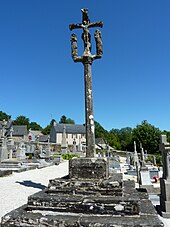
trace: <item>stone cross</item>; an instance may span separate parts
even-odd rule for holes
[[[85,93],[85,99],[86,131],[86,157],[94,157],[95,153],[95,140],[94,119],[93,105],[92,88],[92,76],[91,67],[93,60],[98,59],[102,57],[102,43],[101,32],[98,30],[96,30],[94,36],[96,43],[96,54],[94,55],[91,54],[91,36],[89,30],[89,28],[98,27],[102,27],[103,25],[102,21],[91,23],[88,16],[88,9],[82,9],[82,23],[80,24],[70,24],[69,26],[70,30],[77,29],[79,28],[83,29],[82,37],[84,44],[84,50],[82,56],[78,56],[77,39],[76,35],[72,33],[71,40],[72,57],[74,61],[75,62],[79,62],[83,63],[84,67],[84,71]]]
[[[64,126],[63,129],[62,137],[61,146],[62,149],[66,149],[67,147],[66,134],[66,126]]]
[[[170,143],[167,142],[167,138],[166,135],[161,135],[161,139],[160,143],[159,148],[162,153],[163,165],[163,177],[164,179],[168,179],[170,182]]]
[[[4,137],[6,132],[6,128],[7,122],[6,120],[3,120],[2,127],[2,137]]]

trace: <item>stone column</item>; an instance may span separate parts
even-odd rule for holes
[[[66,126],[64,126],[63,129],[62,137],[61,146],[61,152],[63,153],[67,153],[67,147],[66,134]]]
[[[86,157],[94,157],[95,153],[95,140],[94,123],[94,117],[93,104],[92,87],[92,80],[91,65],[88,61],[87,63],[84,63],[84,72],[85,90],[85,103],[86,121]]]
[[[166,135],[161,135],[161,139],[159,148],[162,153],[163,165],[163,176],[160,180],[160,187],[161,191],[160,196],[160,209],[163,217],[168,218],[170,218],[170,143],[167,142],[167,138]]]
[[[84,50],[82,56],[78,56],[77,39],[76,35],[72,33],[71,39],[72,57],[75,63],[76,62],[81,62],[84,66],[84,72],[85,94],[85,107],[86,129],[86,157],[89,158],[93,158],[95,155],[95,139],[94,118],[93,104],[92,91],[92,77],[91,66],[93,61],[102,57],[102,43],[101,32],[98,30],[95,31],[94,36],[96,43],[96,54],[94,55],[91,54],[91,35],[89,31],[89,28],[98,27],[102,27],[103,25],[102,21],[91,23],[88,16],[88,9],[82,9],[82,24],[70,24],[69,26],[70,30],[77,29],[83,29],[82,38],[84,45]]]
[[[84,72],[85,94],[85,109],[86,131],[86,157],[78,159],[71,159],[69,163],[69,173],[71,178],[100,178],[108,176],[108,172],[109,166],[106,158],[99,158],[101,159],[95,157],[95,139],[94,116],[93,106],[92,89],[92,77],[91,66],[93,61],[102,57],[102,43],[101,32],[98,30],[95,31],[94,36],[96,44],[96,53],[94,56],[91,52],[92,47],[91,42],[91,35],[89,31],[90,28],[98,27],[102,27],[103,23],[101,21],[97,22],[91,23],[88,15],[88,9],[82,9],[82,24],[70,24],[69,26],[70,30],[77,29],[83,29],[82,38],[84,45],[84,50],[82,55],[78,57],[77,39],[76,34],[73,33],[71,36],[71,43],[72,59],[76,62],[81,62],[84,67]]]

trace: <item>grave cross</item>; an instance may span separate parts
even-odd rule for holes
[[[95,141],[94,122],[93,102],[92,91],[92,76],[91,67],[93,60],[98,59],[102,57],[102,43],[101,32],[98,30],[96,30],[94,35],[96,43],[96,54],[94,55],[91,54],[91,36],[89,30],[89,28],[98,27],[102,27],[103,25],[102,21],[98,22],[90,23],[90,21],[88,15],[88,9],[82,9],[82,24],[70,24],[69,26],[70,30],[77,29],[79,28],[83,29],[82,37],[84,44],[84,50],[82,56],[78,56],[77,39],[76,35],[72,33],[71,39],[72,57],[74,61],[75,62],[79,62],[83,63],[84,67],[84,74],[85,92],[85,96],[86,128],[86,157],[94,157],[95,151]]]

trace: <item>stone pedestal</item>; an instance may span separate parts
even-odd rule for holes
[[[159,147],[161,152],[162,152],[163,164],[163,176],[160,180],[160,187],[161,191],[160,196],[160,205],[158,208],[160,211],[163,217],[168,218],[170,218],[170,143],[167,142],[167,140],[166,135],[161,135],[161,142]]]
[[[160,195],[160,199],[161,213],[164,218],[170,218],[170,180],[168,180],[161,178],[160,181],[160,187],[161,191]]]
[[[75,159],[71,159],[69,163],[69,174],[70,178],[75,179],[99,179],[108,178],[109,174],[109,168],[108,159],[106,158],[73,158]]]

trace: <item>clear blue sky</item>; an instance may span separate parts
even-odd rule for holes
[[[61,1],[53,0],[0,0],[0,7],[0,110],[12,115],[13,120],[20,115],[25,115],[31,121],[35,121],[44,127],[54,118],[58,121],[62,115],[74,119],[76,123],[83,124],[85,120],[84,107],[84,88],[83,67],[82,63],[74,63],[71,57],[70,36],[69,23],[81,23],[81,8],[88,8],[91,22],[102,20],[104,24],[102,30],[104,54],[101,60],[93,61],[93,90],[95,119],[107,130],[114,128],[133,127],[145,120],[162,130],[170,130],[170,0],[148,0],[88,0],[65,0]],[[79,54],[82,54],[82,42],[79,31],[75,31],[78,37]],[[91,50],[95,54],[95,47]],[[95,29],[91,29],[92,35]]]

